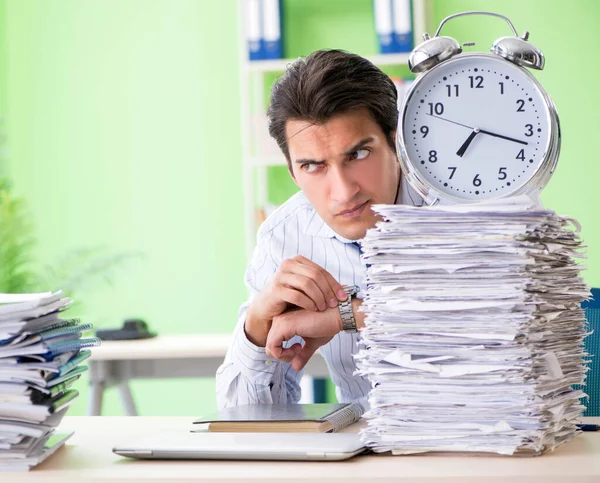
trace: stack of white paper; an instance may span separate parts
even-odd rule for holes
[[[91,324],[80,324],[79,319],[65,319],[60,317],[71,301],[60,292],[34,294],[0,294],[0,470],[27,470],[44,460],[66,441],[69,435],[54,434],[54,430],[78,394],[72,387],[88,367],[82,364],[92,353],[85,348],[99,345],[99,338],[81,339],[82,333],[92,328]]]
[[[418,208],[399,205],[378,205],[373,208],[385,219],[368,232],[363,242],[367,289],[362,309],[367,315],[362,337],[366,347],[357,354],[358,373],[368,376],[372,384],[367,428],[361,433],[364,443],[378,452],[389,451],[398,454],[438,451],[452,451],[541,454],[571,439],[578,432],[575,422],[584,409],[579,400],[584,394],[571,386],[584,383],[586,367],[582,342],[586,334],[585,316],[579,305],[590,293],[580,274],[582,267],[574,260],[582,256],[577,223],[536,207],[526,198],[448,207]]]

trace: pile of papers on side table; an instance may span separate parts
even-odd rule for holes
[[[368,426],[360,433],[364,443],[375,451],[405,454],[440,451],[541,454],[569,441],[579,432],[575,423],[585,409],[579,400],[586,395],[572,386],[584,384],[587,367],[583,345],[587,327],[580,303],[589,297],[589,289],[580,274],[583,267],[576,260],[584,256],[576,222],[535,206],[526,196],[467,205],[417,208],[399,205],[378,205],[374,208],[384,219],[368,232],[362,244],[367,269],[365,298],[362,309],[367,315],[362,335],[365,346],[357,355],[358,372],[368,377],[372,385],[369,397]]]
[[[78,394],[73,385],[88,367],[81,364],[92,354],[87,348],[99,345],[101,340],[95,337],[82,339],[82,333],[92,328],[91,324],[81,324],[78,319],[63,318],[63,312],[72,301],[60,292],[52,292],[33,294],[0,294],[0,471],[27,470],[41,462],[62,446],[70,434],[56,434],[55,429]]]

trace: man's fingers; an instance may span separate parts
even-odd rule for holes
[[[285,362],[289,362],[297,355],[301,348],[300,344],[295,344],[291,347],[286,349],[283,346],[286,341],[290,340],[296,335],[295,332],[294,325],[284,318],[282,319],[276,317],[273,321],[273,325],[267,337],[266,346],[266,350],[267,354]]]
[[[327,284],[331,290],[332,297],[335,299],[346,300],[347,296],[343,289],[342,285],[328,272],[320,266],[311,260],[301,256],[297,256],[298,262],[302,264],[306,265],[321,272]]]
[[[300,291],[312,300],[312,301],[319,310],[326,310],[328,305],[327,300],[321,289],[317,284],[314,279],[297,273],[283,273],[279,278],[279,283],[286,287]]]
[[[336,281],[330,273],[314,262],[299,255],[289,259],[289,263],[284,267],[287,272],[302,275],[313,280],[319,288],[323,295],[325,305],[334,308],[340,300],[346,300],[346,295],[341,285]]]
[[[303,369],[313,355],[317,350],[312,348],[305,345],[298,353],[295,358],[291,361],[292,363],[292,368],[297,372]]]
[[[292,304],[310,311],[317,311],[318,309],[316,305],[307,295],[300,291],[284,286],[278,288],[277,294],[281,299],[290,304]]]
[[[302,290],[310,297],[311,297],[320,310],[324,310],[329,306],[334,307],[333,303],[337,302],[337,298],[325,276],[326,271],[317,265],[304,263],[304,257],[298,256],[286,260],[282,264],[282,273],[280,280],[285,279],[288,286]]]
[[[290,362],[297,356],[300,351],[302,346],[299,344],[294,344],[291,348],[275,347],[267,350],[267,355],[275,358],[283,362]]]

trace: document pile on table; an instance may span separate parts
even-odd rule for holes
[[[62,317],[63,312],[72,301],[60,292],[52,293],[48,292],[36,294],[0,294],[0,470],[27,470],[44,460],[64,443],[70,434],[55,434],[54,430],[78,394],[72,386],[88,368],[82,364],[92,353],[86,348],[99,345],[100,340],[96,338],[81,339],[82,333],[92,328],[91,324],[80,324],[78,319],[66,319]]]
[[[373,208],[385,219],[368,232],[362,244],[367,271],[365,300],[362,309],[367,315],[362,335],[365,346],[357,355],[358,372],[368,377],[372,384],[367,426],[361,434],[364,443],[378,452],[391,451],[395,454],[447,451],[542,454],[572,439],[578,432],[575,422],[585,409],[579,400],[586,395],[571,386],[583,384],[588,361],[584,359],[583,341],[587,328],[580,304],[590,293],[580,274],[583,267],[575,260],[584,256],[576,222],[536,207],[527,197],[518,198],[467,205],[418,208],[398,205],[378,205]]]

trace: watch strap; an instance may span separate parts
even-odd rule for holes
[[[351,286],[343,286],[344,290],[348,296],[345,301],[338,301],[338,305],[342,324],[342,330],[346,332],[357,332],[357,327],[356,322],[353,311],[352,304],[352,296],[357,294],[359,290],[355,284]]]

